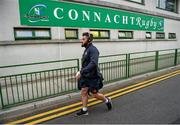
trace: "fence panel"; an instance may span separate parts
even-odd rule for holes
[[[175,50],[165,50],[163,51],[159,51],[158,60],[158,69],[168,68],[169,67],[174,66],[175,54]]]
[[[144,53],[132,53],[130,54],[129,69],[130,70],[129,73],[130,71],[129,75],[132,76],[145,73],[150,72],[155,70],[155,66],[156,54],[155,52],[146,52]]]
[[[108,56],[100,57],[99,62],[100,60],[99,67],[101,72],[102,72],[104,79],[104,83],[109,83],[115,81],[117,81],[121,79],[126,78],[126,55],[112,55]]]
[[[17,104],[22,103],[33,101],[39,99],[48,98],[52,96],[59,95],[64,93],[71,92],[77,90],[77,83],[75,77],[76,72],[79,70],[79,63],[78,65],[79,60],[78,59],[74,59],[72,60],[60,61],[56,62],[63,66],[62,67],[58,66],[57,69],[53,69],[45,70],[35,72],[16,74],[12,75],[2,76],[0,78],[1,91],[1,95],[2,99],[1,100],[1,104],[0,108],[8,107],[9,106],[13,106]],[[24,71],[26,66],[29,68],[31,65],[27,64],[23,65],[22,66]],[[71,61],[71,65],[67,66],[68,65],[63,65],[65,63],[69,63],[69,65]],[[41,63],[38,65],[44,65],[47,63]],[[3,68],[11,68],[7,66]],[[47,62],[50,63],[55,63],[53,62]],[[17,67],[21,67],[20,65]]]
[[[180,64],[180,49],[178,49],[177,54],[177,64]]]

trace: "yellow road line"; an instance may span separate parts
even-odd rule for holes
[[[83,107],[81,106],[79,107],[77,107],[70,110],[68,110],[64,112],[59,113],[54,115],[49,116],[46,118],[46,117],[32,122],[30,123],[24,124],[27,125],[32,125],[46,121],[47,121],[47,118],[49,119],[53,119],[60,116],[66,115],[81,109]]]
[[[163,75],[159,77],[153,78],[149,80],[144,81],[130,86],[128,86],[124,88],[111,92],[106,95],[108,96],[122,91],[136,87],[142,85],[146,83],[152,82],[152,81],[160,79],[168,76],[174,74],[180,73],[180,70],[177,70],[177,71]]]
[[[110,96],[111,99],[124,95],[137,90],[141,89],[154,84],[167,79],[177,75],[178,74],[180,74],[180,73],[175,73],[177,74],[173,74],[164,78],[159,79],[155,81],[153,81],[147,84],[143,85],[137,87],[123,92]],[[82,106],[81,106],[74,108],[70,110],[56,114],[50,116],[37,120],[33,121],[29,123],[26,124],[28,125],[36,124],[51,120],[52,119],[65,115],[69,114],[70,113],[74,112],[82,108]],[[88,106],[92,106],[102,102],[103,101],[98,101],[100,100],[93,102],[89,104],[88,105]]]
[[[66,106],[52,110],[42,113],[32,116],[19,120],[8,123],[9,124],[16,124],[21,123],[37,118],[51,114],[57,112],[71,108],[82,104],[83,103],[79,102],[77,103],[76,103]],[[180,70],[178,70],[173,72],[160,76],[161,77],[157,77],[149,80],[144,81],[137,84],[126,87],[115,91],[111,92],[107,94],[104,95],[106,96],[110,96],[110,95],[124,91],[128,89],[136,87],[149,82],[165,77],[175,73],[180,73]],[[90,99],[87,101],[90,102],[97,100],[94,98]]]
[[[165,80],[172,77],[176,76],[178,74],[173,74],[173,75],[160,79],[156,81],[151,82],[147,84],[134,88],[121,93],[111,96],[111,98],[115,98],[128,93],[138,90],[142,88],[144,88],[154,84],[158,84],[158,82]]]

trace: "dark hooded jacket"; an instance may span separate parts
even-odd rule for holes
[[[87,84],[85,85],[89,87],[89,89],[95,89],[99,90],[103,85],[101,80],[102,80],[100,75],[101,75],[99,71],[98,64],[99,52],[97,48],[91,43],[90,43],[86,46],[86,50],[85,48],[82,58],[82,67],[80,72],[81,76],[81,77],[78,83],[78,88],[81,89],[82,84]]]

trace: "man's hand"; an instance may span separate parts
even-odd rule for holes
[[[81,76],[80,72],[79,70],[76,74],[76,79],[79,80]]]

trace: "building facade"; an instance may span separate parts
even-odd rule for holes
[[[177,0],[93,0],[74,0],[68,1],[64,0],[54,1],[55,3],[59,2],[57,6],[52,3],[51,8],[55,6],[53,13],[56,20],[52,20],[51,15],[39,17],[40,13],[40,9],[45,9],[51,5],[45,7],[42,0],[37,0],[38,4],[33,4],[27,15],[23,15],[23,11],[27,8],[25,3],[22,3],[26,0],[0,0],[0,17],[1,15],[0,24],[0,65],[22,64],[24,63],[37,62],[76,58],[80,58],[84,48],[81,48],[80,38],[83,32],[90,32],[95,36],[94,43],[100,51],[101,56],[105,55],[118,54],[147,51],[170,49],[180,48],[180,39],[179,41],[180,33],[180,18],[179,11],[180,2]],[[151,26],[151,18],[156,19],[156,21],[152,22],[152,29]],[[30,15],[32,9],[36,16]],[[59,7],[63,3],[67,8]],[[22,18],[25,18],[31,22],[28,22]],[[102,15],[107,12],[104,18]],[[135,26],[136,23],[142,26]],[[52,0],[49,0],[48,2],[51,4]],[[129,16],[120,16],[124,14]],[[67,19],[71,19],[72,23]],[[39,23],[31,23],[35,21]],[[68,6],[71,9],[67,10]],[[34,20],[38,18],[39,20]],[[158,29],[158,24],[160,25]]]

